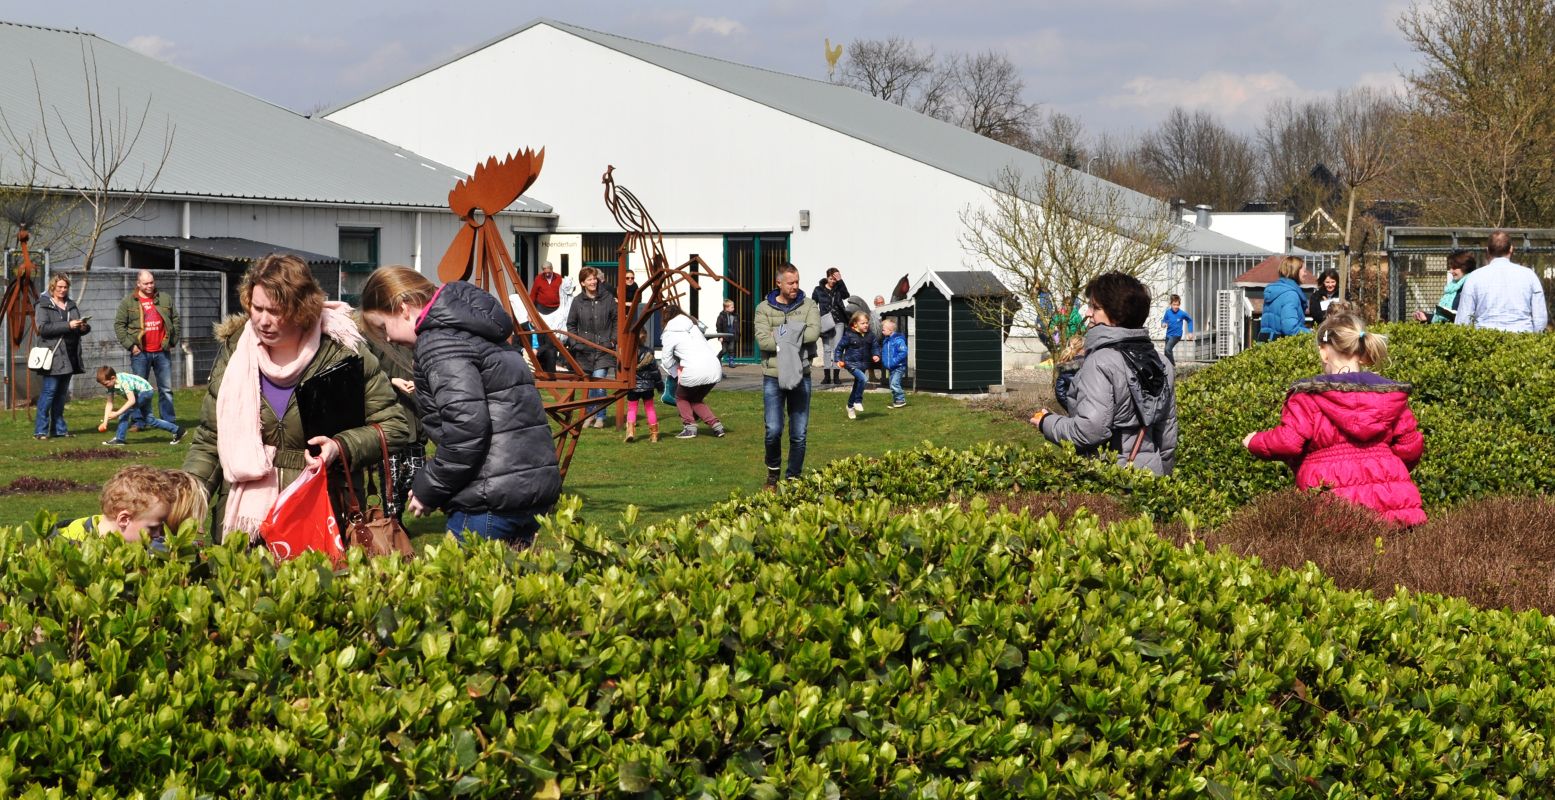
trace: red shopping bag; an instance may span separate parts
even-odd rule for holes
[[[328,491],[327,472],[321,467],[311,467],[279,494],[274,505],[260,526],[260,534],[269,549],[280,560],[291,559],[311,549],[322,552],[337,562],[344,558],[344,550]]]

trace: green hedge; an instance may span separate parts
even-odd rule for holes
[[[1146,519],[1105,529],[1083,514],[1067,524],[945,505],[908,510],[881,500],[827,501],[644,529],[624,519],[614,531],[576,524],[573,504],[542,535],[552,545],[521,556],[496,546],[434,546],[416,563],[351,564],[339,573],[314,556],[275,567],[264,553],[216,546],[199,552],[180,540],[165,557],[112,539],[76,545],[0,529],[4,631],[0,635],[0,796],[186,797],[701,796],[713,797],[962,796],[1115,797],[1536,796],[1551,784],[1549,740],[1555,732],[1555,639],[1547,617],[1475,611],[1462,602],[1401,594],[1385,599],[1336,590],[1314,569],[1272,575],[1239,558],[1176,549],[1153,534]]]
[[[1379,372],[1412,385],[1411,403],[1425,439],[1425,454],[1414,475],[1428,506],[1449,506],[1484,495],[1543,492],[1555,483],[1555,449],[1548,445],[1555,432],[1555,336],[1508,334],[1450,325],[1395,324],[1378,327],[1389,336],[1390,360]],[[1287,387],[1294,381],[1321,372],[1312,336],[1299,336],[1260,345],[1186,378],[1179,387],[1180,442],[1176,478],[1223,492],[1234,503],[1242,505],[1258,494],[1292,485],[1291,473],[1282,463],[1257,461],[1240,444],[1247,433],[1276,425]]]

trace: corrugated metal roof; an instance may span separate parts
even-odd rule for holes
[[[1052,169],[1068,169],[1049,160],[843,86],[731,62],[546,19],[537,19],[392,85],[399,85],[539,25],[546,25],[660,67],[989,187],[1007,166],[1032,179]],[[1183,226],[1177,250],[1185,254],[1264,254],[1268,251],[1197,226]],[[1110,187],[1120,190],[1141,218],[1168,219],[1170,207],[1164,202],[1075,170],[1077,179],[1095,188]],[[332,109],[328,114],[387,90],[391,86]]]
[[[12,140],[32,139],[41,148],[44,116],[54,148],[70,173],[67,178],[40,174],[35,184],[78,187],[89,183],[70,151],[64,131],[70,130],[81,144],[89,122],[87,64],[96,61],[96,91],[110,120],[122,113],[136,124],[145,110],[145,126],[128,162],[119,171],[115,189],[130,191],[139,180],[154,173],[170,131],[172,148],[155,186],[155,195],[445,209],[449,190],[465,173],[327,120],[310,118],[86,33],[0,22],[0,109]],[[524,196],[508,210],[521,213],[552,213],[551,207]]]
[[[138,246],[170,252],[179,250],[185,253],[237,264],[250,264],[272,253],[297,255],[309,264],[334,264],[344,262],[341,258],[238,237],[195,237],[187,238],[172,236],[120,236],[115,238],[120,246]]]

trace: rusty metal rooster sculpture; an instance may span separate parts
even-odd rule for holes
[[[545,152],[526,149],[498,162],[494,156],[477,167],[469,179],[459,181],[449,195],[449,207],[464,223],[437,267],[441,281],[467,280],[496,295],[517,324],[529,328],[515,332],[514,341],[531,365],[548,414],[556,424],[553,437],[563,477],[570,464],[585,420],[603,406],[614,403],[636,386],[639,335],[666,306],[681,304],[681,284],[699,287],[698,276],[726,281],[697,256],[678,267],[670,268],[664,255],[662,233],[642,203],[628,190],[613,183],[613,165],[604,174],[606,205],[627,234],[618,254],[618,267],[624,272],[635,249],[648,267],[648,276],[633,301],[617,293],[616,347],[551,329],[537,309],[508,252],[493,215],[510,205],[539,178]],[[609,353],[619,366],[615,377],[595,378],[580,367],[571,350],[590,348]],[[546,342],[558,355],[557,370],[544,370],[535,340]],[[587,397],[589,390],[604,390],[604,397]],[[730,281],[730,286],[748,294],[747,290]]]

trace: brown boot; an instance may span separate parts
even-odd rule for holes
[[[659,427],[657,423],[649,425],[650,442],[655,443],[659,442]]]
[[[628,422],[626,425],[626,434],[624,438],[625,442],[630,443],[635,442],[636,438],[635,433],[635,422]]]

